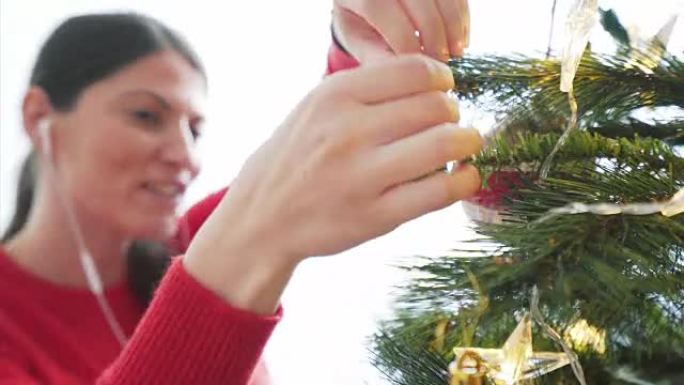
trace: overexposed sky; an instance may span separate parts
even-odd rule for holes
[[[20,103],[39,46],[56,24],[70,15],[95,11],[134,10],[155,16],[181,32],[195,47],[207,68],[210,94],[208,118],[200,149],[204,170],[189,192],[186,205],[229,183],[245,159],[278,125],[302,97],[317,84],[323,74],[329,39],[330,1],[315,0],[226,2],[199,0],[188,2],[156,0],[1,0],[0,5],[0,229],[5,227],[13,210],[14,191],[18,166],[29,148],[20,124]],[[388,235],[335,257],[308,261],[300,268],[284,297],[285,317],[269,344],[266,355],[277,385],[349,384],[378,383],[375,371],[367,364],[365,338],[375,330],[375,322],[386,310],[392,287],[401,277],[389,264],[397,263],[399,257],[446,250],[458,240],[469,237],[459,205],[408,223]],[[472,25],[471,52],[543,52],[546,48],[552,0],[471,0]],[[673,14],[684,9],[683,0],[598,0],[603,8],[615,8],[625,25],[635,25],[649,37]],[[559,0],[554,47],[558,48],[562,38],[563,21],[571,0]],[[684,29],[681,19],[673,34],[670,50],[684,52]],[[611,49],[610,38],[597,27],[591,39],[596,49]]]

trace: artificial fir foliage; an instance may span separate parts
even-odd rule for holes
[[[478,238],[445,255],[415,259],[404,268],[413,276],[396,299],[394,317],[383,322],[371,345],[375,364],[393,385],[442,385],[454,383],[453,364],[465,347],[500,348],[529,310],[532,289],[539,289],[539,311],[544,320],[576,354],[588,384],[684,384],[684,215],[681,208],[637,216],[622,209],[633,203],[666,202],[684,188],[684,158],[681,153],[684,136],[684,64],[680,56],[659,50],[643,52],[629,46],[629,40],[614,13],[602,10],[603,26],[617,38],[620,47],[614,55],[583,54],[573,85],[579,109],[578,124],[553,159],[547,178],[540,177],[539,169],[562,135],[570,114],[567,95],[559,91],[560,67],[559,60],[516,56],[468,57],[450,62],[456,80],[458,97],[493,113],[501,124],[485,151],[469,161],[483,173],[483,195],[493,190],[487,181],[498,180],[495,199],[480,199],[502,214],[497,223],[473,223]],[[532,380],[515,383],[554,384],[578,384],[572,369],[568,366]],[[611,212],[549,215],[551,210],[577,203],[607,205]],[[562,348],[535,323],[533,350],[562,352]],[[500,384],[492,377],[483,377],[482,384]],[[513,173],[515,177],[495,178]]]

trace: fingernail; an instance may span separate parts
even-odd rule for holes
[[[448,62],[448,61],[450,58],[450,54],[449,49],[445,47],[441,51],[441,57],[443,61]]]
[[[479,131],[480,130],[474,129],[476,130],[480,141],[479,144],[480,149],[483,149],[486,143],[486,141],[485,139]]]
[[[462,41],[458,41],[455,46],[454,49],[454,51],[457,57],[462,57],[464,53],[464,42]]]
[[[468,153],[471,155],[476,155],[482,151],[485,142],[479,131],[477,129],[468,127],[470,128],[463,128],[464,132],[467,132],[470,139],[467,141],[464,140],[462,144],[468,146]]]
[[[450,45],[450,52],[452,56],[452,57],[456,57],[458,52],[458,44],[454,43],[453,43],[451,44]]]
[[[475,139],[476,137],[476,145],[480,150],[485,144],[485,140],[482,135],[478,129],[469,125],[464,127],[464,130],[466,130],[472,134]]]
[[[451,97],[449,97],[450,102],[448,106],[451,112],[453,118],[452,121],[456,123],[460,120],[460,113],[459,104],[457,100]]]
[[[447,81],[449,84],[449,88],[454,88],[454,78],[453,73],[450,67],[446,64],[442,62],[435,60],[430,60],[435,69],[435,73],[439,76],[441,86],[441,80]]]

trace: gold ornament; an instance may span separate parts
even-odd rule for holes
[[[582,319],[569,326],[565,331],[563,336],[565,341],[576,351],[583,352],[590,350],[600,354],[604,354],[606,349],[606,331],[590,325],[586,320]]]
[[[660,65],[666,53],[666,48],[676,24],[678,15],[673,15],[661,28],[656,35],[649,39],[644,39],[636,28],[629,28],[628,31],[632,47],[630,55],[630,61],[627,63],[626,68],[633,68],[635,67],[648,74],[653,74],[655,69]]]
[[[450,385],[483,385],[486,373],[486,369],[482,357],[472,350],[464,352],[450,367],[450,372],[451,376]]]
[[[488,379],[497,385],[512,385],[524,380],[533,379],[570,364],[571,360],[568,354],[555,352],[534,352],[532,346],[531,318],[528,312],[520,321],[501,349],[458,347],[453,349],[456,358],[450,369],[451,379],[451,385],[461,385],[482,384],[477,382],[466,382],[475,380],[480,376]]]

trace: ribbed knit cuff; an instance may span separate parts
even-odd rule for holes
[[[247,384],[253,371],[274,328],[282,316],[282,307],[272,316],[262,316],[232,307],[189,275],[178,258],[171,266],[159,287],[150,307],[121,355],[99,380],[97,385],[192,385],[240,385]]]
[[[332,74],[338,71],[352,68],[356,67],[360,64],[355,58],[350,55],[337,44],[333,41],[331,45],[328,53],[327,68],[326,75]]]

